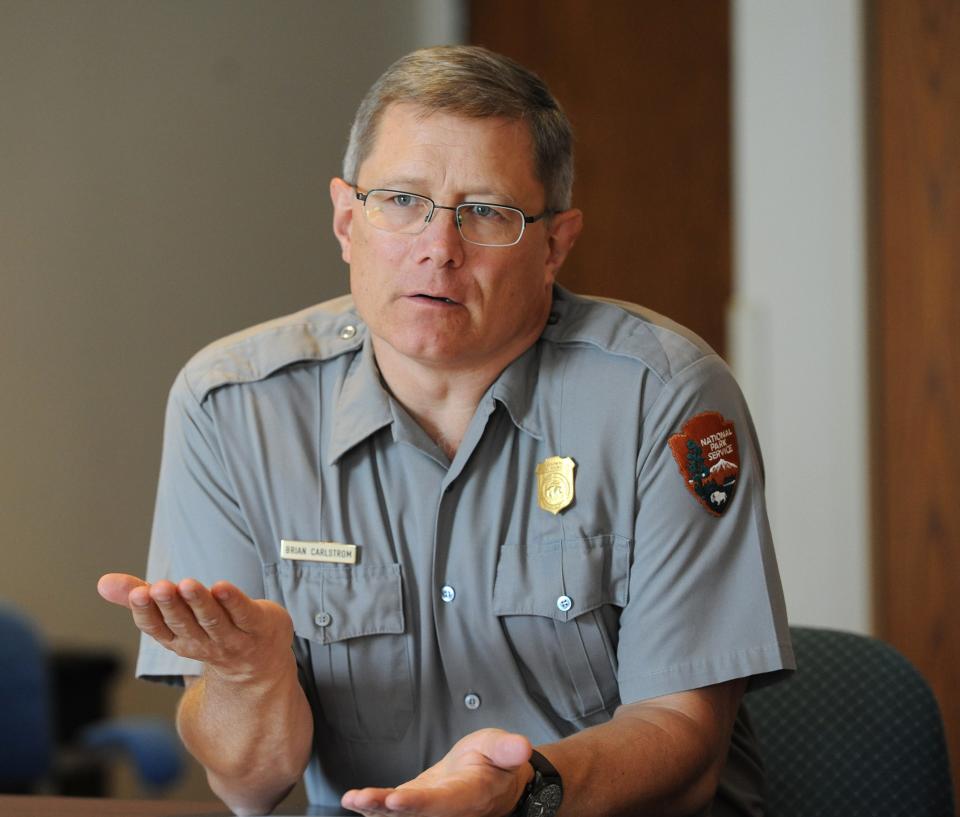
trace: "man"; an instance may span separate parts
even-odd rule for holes
[[[569,124],[543,83],[518,64],[477,47],[417,51],[393,65],[368,93],[353,125],[342,178],[331,181],[335,233],[351,271],[351,295],[211,345],[186,365],[171,393],[147,581],[112,573],[99,583],[104,598],[128,606],[144,636],[138,675],[186,680],[177,723],[186,746],[205,765],[212,788],[238,814],[262,813],[274,807],[304,771],[311,802],[335,802],[366,815],[639,815],[760,813],[758,760],[739,702],[750,679],[768,680],[793,665],[762,495],[762,466],[745,405],[725,366],[702,342],[659,318],[572,295],[555,285],[557,273],[581,229],[581,212],[571,208],[572,142]]]

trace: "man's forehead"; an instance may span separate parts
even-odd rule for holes
[[[435,111],[407,103],[394,103],[385,110],[378,124],[375,140],[360,169],[372,172],[378,177],[369,181],[397,187],[436,184],[439,176],[452,177],[475,193],[487,191],[491,193],[518,194],[531,183],[540,186],[535,172],[532,139],[527,124],[522,120],[499,116],[473,117],[443,110]]]

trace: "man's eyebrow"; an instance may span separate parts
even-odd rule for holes
[[[421,178],[407,177],[388,177],[384,181],[377,183],[373,188],[396,190],[427,196],[426,190],[429,182]],[[476,188],[467,194],[458,195],[459,203],[468,201],[497,203],[515,206],[516,197],[504,191],[498,191],[492,188]],[[446,204],[449,202],[437,202]]]
[[[516,206],[516,198],[513,196],[504,192],[498,192],[491,190],[487,190],[479,193],[471,193],[467,196],[462,197],[464,201],[483,202],[495,203]]]
[[[401,190],[407,192],[415,193],[426,188],[426,180],[409,177],[388,177],[387,179],[373,186],[374,188]]]

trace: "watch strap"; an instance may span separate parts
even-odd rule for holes
[[[560,774],[550,761],[537,751],[533,749],[529,762],[534,771],[533,778],[529,781],[510,817],[553,817],[562,800],[563,790]]]

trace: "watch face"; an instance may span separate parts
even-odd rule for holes
[[[540,789],[534,792],[531,797],[529,807],[527,813],[531,817],[553,817],[560,805],[562,800],[562,790],[561,786],[555,783],[549,783]]]

